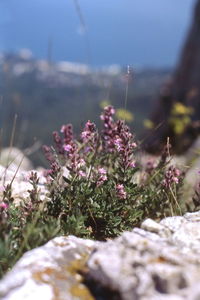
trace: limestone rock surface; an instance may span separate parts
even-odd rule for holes
[[[23,255],[23,257],[19,260],[10,273],[9,272],[0,283],[0,299],[9,300],[43,300],[50,299],[54,300],[83,299],[93,299],[89,291],[81,282],[82,277],[78,274],[77,270],[82,269],[88,256],[94,247],[95,242],[88,240],[84,240],[71,236],[68,237],[58,237],[50,241],[43,246],[30,251]]]
[[[29,194],[28,190],[32,190],[32,186],[29,181],[30,176],[32,171],[37,173],[39,180],[39,182],[38,187],[40,191],[39,195],[41,200],[45,199],[48,192],[45,186],[46,179],[44,176],[42,171],[33,170],[25,171],[9,168],[0,165],[0,202],[6,186],[12,182],[11,188],[12,192],[12,197],[14,198],[14,202],[16,205],[21,201],[25,201],[29,199]]]
[[[183,216],[168,217],[158,222],[148,219],[143,222],[140,228],[135,228],[130,232],[124,232],[117,239],[100,242],[81,239],[73,236],[56,238],[41,247],[28,252],[23,256],[9,273],[0,281],[0,300],[30,300],[34,299],[53,300],[90,300],[94,299],[103,300],[200,300],[200,211],[195,213],[188,213]]]
[[[15,171],[18,169],[21,171],[27,171],[33,169],[33,166],[29,158],[26,156],[24,154],[20,149],[13,147],[11,148],[5,148],[1,150],[0,161],[0,165],[4,166],[9,168],[9,170]]]

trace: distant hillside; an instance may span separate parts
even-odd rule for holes
[[[39,61],[35,60],[30,57],[21,55],[5,55],[1,57],[0,66],[0,96],[1,94],[0,126],[3,130],[2,145],[5,146],[9,145],[12,128],[15,114],[18,114],[14,144],[23,149],[31,146],[36,142],[40,142],[40,144],[52,144],[51,134],[53,130],[59,130],[62,124],[72,123],[77,134],[80,129],[88,119],[100,124],[99,117],[102,101],[108,101],[117,108],[124,108],[125,97],[125,93],[127,82],[126,70],[115,66],[102,70],[91,70],[85,65],[74,64],[65,62],[54,64],[50,64],[45,61]],[[144,119],[148,117],[153,107],[158,96],[160,87],[164,81],[166,81],[170,74],[170,70],[143,70],[139,71],[135,71],[129,77],[127,108],[134,116],[134,120],[130,125],[139,136],[142,132]],[[42,157],[38,152],[33,158],[36,164],[43,164]]]

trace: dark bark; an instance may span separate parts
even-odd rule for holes
[[[173,76],[172,80],[163,87],[158,103],[157,107],[151,118],[154,124],[154,129],[148,130],[143,146],[148,152],[157,153],[162,149],[168,137],[170,138],[170,142],[172,145],[172,149],[177,153],[181,153],[187,150],[193,143],[200,132],[200,53],[200,0],[198,0],[195,7],[194,12],[193,21],[190,29],[178,64]],[[190,117],[191,121],[185,128],[184,132],[180,134],[175,133],[169,121],[171,116],[173,106],[177,101],[187,106],[193,108],[193,113]]]

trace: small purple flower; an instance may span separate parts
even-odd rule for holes
[[[84,149],[84,153],[88,153],[92,151],[92,148],[90,147],[85,147]]]
[[[179,183],[179,179],[176,177],[174,177],[173,180],[177,185]]]
[[[73,136],[73,128],[71,124],[66,124],[68,125],[62,125],[60,132],[64,134],[64,144],[68,144],[72,142],[74,137]]]
[[[64,133],[65,129],[65,126],[67,125],[62,125],[61,129],[60,130],[61,133]]]
[[[107,106],[104,108],[104,112],[105,110],[109,116],[110,114],[110,116],[115,114],[115,110],[113,106]]]
[[[8,204],[4,203],[6,202],[1,202],[0,204],[0,208],[4,210],[8,208]]]
[[[81,134],[81,137],[83,140],[88,138],[90,135],[91,134],[87,131],[83,131]]]
[[[55,175],[59,173],[58,172],[60,171],[60,164],[59,166],[58,161],[57,163],[56,161],[52,163],[51,166],[51,175]]]
[[[124,189],[124,185],[122,184],[117,184],[116,188],[117,196],[121,199],[126,199],[127,195],[126,191]]]
[[[131,168],[135,168],[136,166],[135,161],[133,161],[129,163],[129,167]]]
[[[68,144],[66,145],[64,145],[63,148],[66,152],[70,152],[72,150],[72,146]]]
[[[98,171],[98,173],[102,175],[106,175],[107,173],[107,171],[103,168],[99,168]]]
[[[81,158],[77,164],[78,169],[79,168],[85,166],[86,164],[85,160]]]
[[[104,184],[105,181],[107,181],[107,176],[105,175],[101,175],[98,179],[97,183],[97,187],[102,186],[100,185]]]
[[[112,117],[113,114],[114,116],[115,112],[115,108],[114,110],[113,106],[106,106],[104,109],[104,113],[100,115],[100,119],[104,121],[105,121]]]
[[[131,146],[133,147],[131,148],[136,148],[137,146],[137,145],[134,141]]]
[[[101,116],[100,114],[100,118],[103,122],[105,119],[105,117],[103,114]]]
[[[114,140],[114,144],[116,147],[118,152],[122,151],[123,149],[123,143],[121,139],[119,138],[118,138]]]
[[[44,152],[44,154],[47,160],[51,163],[55,161],[55,159],[52,153],[52,152],[51,148],[45,145],[42,147],[42,148]]]
[[[86,177],[86,173],[84,171],[80,170],[78,173],[80,177]]]
[[[53,134],[54,142],[58,150],[59,154],[64,154],[63,147],[63,143],[62,139],[57,131],[54,131]]]
[[[179,177],[181,173],[179,169],[175,168],[174,171],[174,175],[178,177]]]
[[[90,132],[95,132],[96,130],[96,125],[92,122],[89,120],[88,120],[85,126],[86,129]]]
[[[83,132],[81,133],[81,137],[84,142],[88,142],[88,140],[92,139],[94,136],[95,131],[96,133],[96,127],[94,123],[92,123],[89,119],[85,125]]]
[[[101,180],[104,181],[108,180],[107,179],[107,177],[108,176],[105,175],[101,176]]]
[[[179,177],[181,173],[180,170],[172,166],[171,165],[165,173],[165,177],[163,181],[163,185],[165,188],[169,188],[172,183],[178,184],[179,182],[179,178],[177,177]]]

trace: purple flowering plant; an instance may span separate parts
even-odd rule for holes
[[[14,203],[14,199],[12,195],[12,182],[4,187],[2,189],[3,193],[0,200],[0,274],[0,278],[11,268],[22,255],[24,252],[41,245],[57,235],[59,231],[58,225],[55,220],[46,214],[46,200],[41,201],[39,183],[39,178],[36,172],[32,172],[27,180],[28,180],[32,187],[27,191],[29,195],[29,200],[19,202],[18,204]]]
[[[179,170],[169,165],[170,161],[167,149],[164,151],[158,164],[150,166],[146,168],[140,165],[137,154],[138,150],[138,146],[133,135],[128,127],[123,120],[114,120],[115,110],[112,106],[106,106],[100,117],[103,124],[101,131],[98,131],[94,123],[88,120],[78,140],[74,137],[72,125],[63,125],[60,133],[56,132],[53,133],[55,148],[44,146],[44,150],[46,157],[50,164],[50,168],[47,173],[49,185],[49,196],[50,200],[47,206],[47,213],[51,216],[59,219],[61,228],[67,233],[75,234],[102,239],[115,236],[124,230],[129,229],[138,224],[146,217],[157,217],[181,211],[181,205],[177,197],[179,188],[182,183],[182,175]],[[136,179],[138,172],[144,173],[143,180],[138,183]]]
[[[53,132],[54,147],[44,146],[43,149],[50,166],[45,172],[48,194],[45,200],[41,200],[40,193],[39,179],[37,173],[32,172],[28,179],[32,187],[29,191],[29,201],[22,201],[19,206],[14,205],[14,199],[12,195],[12,182],[1,188],[2,196],[0,203],[0,277],[17,261],[24,252],[43,244],[55,236],[73,234],[77,236],[93,238],[103,240],[117,236],[124,230],[131,230],[134,226],[138,226],[146,218],[158,219],[168,215],[181,214],[185,209],[192,210],[187,205],[181,201],[181,196],[184,173],[172,165],[168,142],[158,161],[150,160],[142,164],[140,158],[141,152],[133,134],[123,120],[115,121],[115,109],[111,106],[107,106],[100,117],[102,121],[102,127],[99,131],[93,122],[87,121],[79,137],[75,138],[72,125],[62,125],[60,132]],[[200,186],[193,200],[195,207],[200,207]]]

